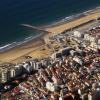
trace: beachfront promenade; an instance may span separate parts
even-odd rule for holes
[[[15,61],[15,62],[20,61],[22,60],[20,58],[28,54],[29,55],[36,58],[37,57],[44,57],[48,55],[49,54],[50,56],[51,50],[43,51],[45,52],[40,53],[40,50],[35,49],[38,48],[40,48],[43,44],[44,46],[44,41],[42,40],[45,35],[47,35],[47,33],[42,35],[41,36],[34,40],[30,42],[26,43],[23,45],[21,45],[10,50],[0,53],[0,61],[6,62],[10,62]],[[47,32],[51,32],[48,34],[54,34],[58,33],[57,34],[63,31],[74,27],[82,24],[87,22],[91,20],[98,19],[96,18],[100,17],[100,9],[95,9],[97,10],[94,10],[90,12],[86,13],[86,15],[82,17],[82,15],[80,18],[73,20],[69,22],[60,23],[55,25],[51,25],[51,26],[45,28],[44,30],[49,31]]]

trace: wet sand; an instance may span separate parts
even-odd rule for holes
[[[24,56],[29,53],[32,52],[43,45],[44,43],[42,39],[42,37],[46,34],[48,33],[45,33],[43,34],[37,38],[26,43],[22,45],[20,45],[16,47],[1,53],[0,54],[0,62],[10,62],[15,60],[18,61],[15,59],[18,59],[23,56]]]
[[[65,30],[66,28],[66,30],[74,27],[79,25],[83,23],[85,23],[93,19],[98,19],[96,18],[100,17],[100,9],[99,8],[90,12],[88,12],[84,15],[86,16],[81,16],[81,17],[68,22],[63,22],[63,24],[61,23],[53,25],[50,26],[46,28],[46,32],[47,31],[54,33],[54,34],[59,33]]]
[[[44,36],[48,34],[59,33],[65,30],[66,29],[67,29],[77,26],[81,24],[90,21],[88,20],[97,19],[95,18],[100,17],[100,9],[96,9],[96,10],[86,13],[86,15],[85,16],[81,16],[80,18],[75,19],[68,22],[58,22],[57,24],[51,25],[50,25],[46,27],[45,28],[46,32],[47,31],[51,33],[45,33],[40,36],[37,38],[26,43],[11,49],[4,52],[0,53],[0,61],[3,62],[15,62],[13,63],[20,62],[22,59],[21,58],[26,55],[31,55],[29,56],[35,57],[33,56],[37,57],[41,56],[42,53],[42,58],[44,55],[44,57],[50,53],[52,51],[48,50],[44,52],[40,52],[38,49],[42,46],[44,45],[44,44],[43,40],[42,40]]]

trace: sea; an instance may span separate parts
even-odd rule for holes
[[[32,39],[37,35],[41,33],[40,32],[32,28],[26,27],[21,25],[23,24],[27,24],[35,26],[41,26],[51,24],[51,23],[59,21],[65,18],[70,18],[70,17],[83,12],[87,10],[90,10],[96,7],[99,7],[100,5],[100,0],[0,0],[0,51],[1,51],[12,48],[13,47],[17,45],[19,45],[28,41]]]

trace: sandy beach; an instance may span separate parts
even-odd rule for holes
[[[35,50],[39,47],[41,47],[44,43],[42,39],[42,37],[47,33],[45,33],[43,34],[37,38],[26,43],[22,45],[20,45],[16,47],[11,49],[4,52],[1,52],[0,55],[0,62],[11,62],[15,60],[17,61],[18,58],[19,60],[19,58],[24,56],[29,53],[34,51]]]
[[[53,25],[51,25],[45,28],[46,32],[47,31],[51,33],[45,33],[37,38],[28,42],[24,44],[11,49],[4,52],[0,53],[0,61],[3,62],[13,62],[15,63],[21,61],[21,58],[26,55],[28,55],[34,57],[40,57],[42,54],[42,57],[48,55],[51,51],[47,49],[47,51],[41,52],[38,50],[40,47],[44,45],[44,43],[42,39],[44,36],[48,34],[59,33],[65,30],[66,29],[72,28],[81,24],[84,23],[88,22],[89,20],[96,19],[98,17],[100,17],[100,9],[95,9],[97,10],[94,10],[90,12],[86,13],[86,15],[82,17],[76,19],[69,22],[63,22]]]
[[[79,25],[83,23],[85,23],[93,19],[98,19],[96,18],[100,17],[100,9],[99,8],[90,12],[88,12],[84,15],[86,16],[81,16],[81,17],[76,19],[69,22],[66,22],[65,24],[65,22],[53,25],[50,26],[46,28],[46,31],[48,31],[55,34],[58,33],[59,33],[65,30],[66,28],[66,30],[74,27]]]

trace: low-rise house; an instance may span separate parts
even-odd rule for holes
[[[59,86],[51,82],[46,82],[46,87],[49,91],[54,92],[59,90]]]
[[[83,62],[80,58],[76,57],[74,57],[73,60],[81,65],[83,64]]]
[[[81,38],[82,34],[82,33],[78,31],[74,31],[74,36],[77,37]]]
[[[24,82],[19,84],[19,88],[23,90],[27,93],[29,93],[30,87],[29,85],[28,85]]]
[[[100,48],[100,42],[99,44],[100,38],[100,27],[94,27],[93,29],[89,30],[90,31],[85,34],[84,35],[84,40],[87,40],[91,42],[90,46],[96,48]]]

